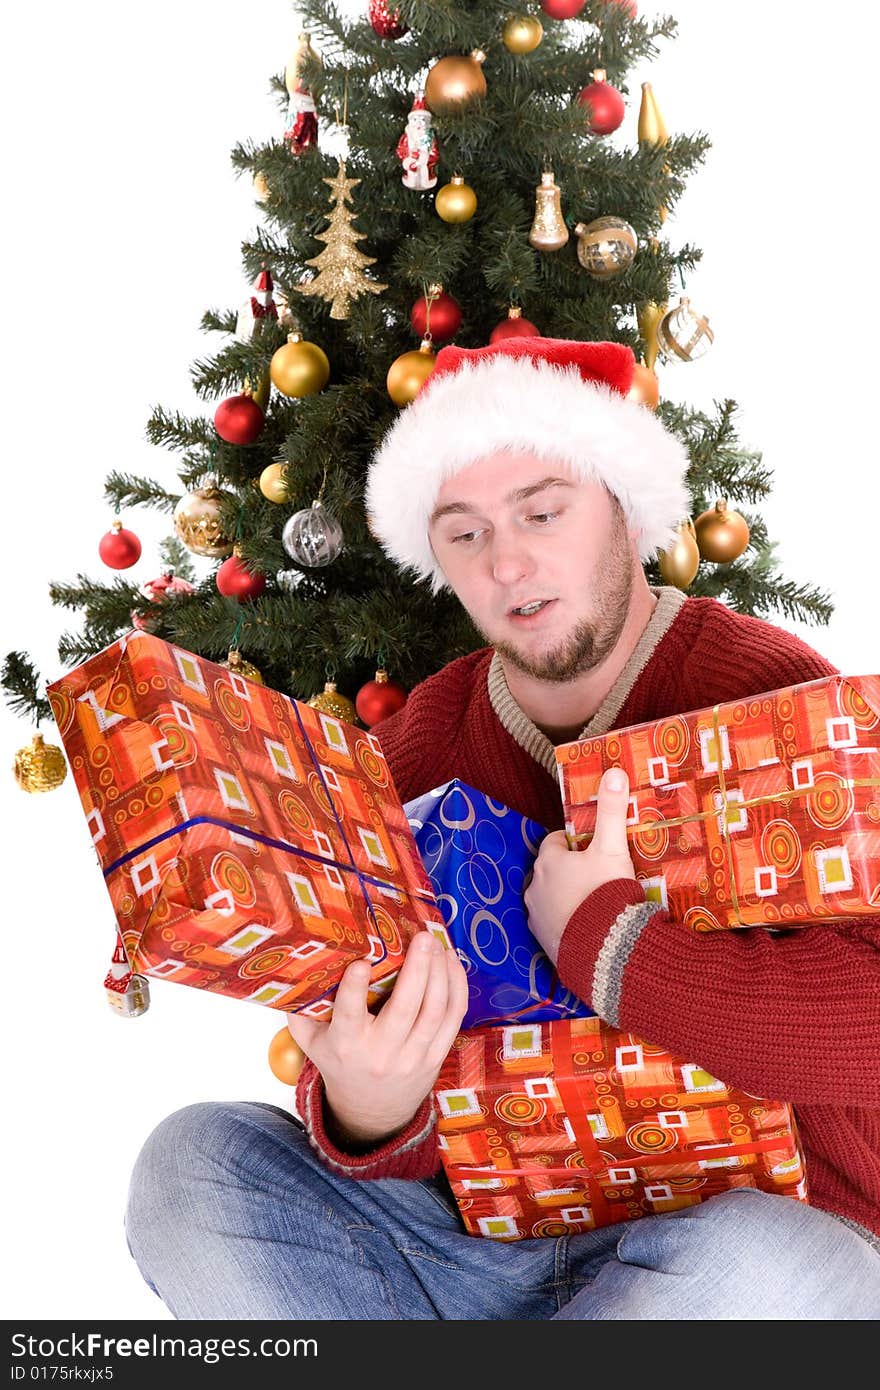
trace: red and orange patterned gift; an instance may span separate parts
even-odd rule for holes
[[[373,964],[371,996],[374,1003],[390,989],[414,930],[444,922],[376,737],[144,632],[128,634],[49,687],[50,700],[100,861],[132,971],[284,1010],[327,1016],[342,971],[353,958],[368,957]]]
[[[442,1161],[468,1233],[503,1240],[562,1235],[686,1208],[735,1187],[750,1187],[806,1201],[806,1178],[792,1110],[788,1104],[760,1099],[727,1086],[698,1067],[594,1018],[472,1029],[459,1035],[434,1086]]]
[[[755,925],[787,927],[880,914],[880,675],[829,677],[557,747],[556,756],[570,847],[587,844],[594,833],[598,784],[607,767],[623,766],[630,780],[628,832],[632,862],[647,895],[696,930]]]

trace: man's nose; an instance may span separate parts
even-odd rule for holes
[[[507,586],[515,585],[534,571],[534,562],[529,549],[528,538],[514,532],[504,533],[496,531],[489,548],[493,576],[498,583]]]

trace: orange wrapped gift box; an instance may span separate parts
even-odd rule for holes
[[[339,976],[352,959],[368,956],[373,966],[371,997],[375,1003],[391,986],[414,930],[444,921],[376,737],[146,633],[134,631],[48,687],[49,697],[101,864],[132,971],[284,1010],[327,1017]]]
[[[755,925],[782,927],[880,914],[880,676],[831,676],[706,709],[625,728],[599,737],[557,746],[556,754],[569,846],[586,846],[594,831],[598,786],[605,769],[621,765],[631,781],[628,832],[632,863],[648,897],[696,930]]]
[[[435,1085],[441,1159],[469,1234],[505,1240],[568,1234],[689,1207],[735,1187],[750,1187],[807,1201],[806,1177],[793,1112],[787,1103],[759,1099],[725,1085],[700,1068],[593,1017],[471,1030],[458,1035]]]

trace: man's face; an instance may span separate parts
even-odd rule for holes
[[[569,681],[600,664],[617,643],[627,616],[633,585],[635,552],[622,509],[601,483],[576,481],[567,466],[537,459],[532,453],[499,453],[481,459],[442,484],[428,531],[432,548],[445,577],[481,634],[509,662],[529,676],[546,681]],[[535,600],[548,601],[530,617],[513,611]]]

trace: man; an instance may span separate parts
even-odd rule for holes
[[[371,528],[392,559],[438,589],[448,583],[491,645],[451,663],[415,689],[403,709],[375,728],[403,802],[455,776],[548,827],[525,898],[531,928],[557,966],[562,982],[610,1022],[691,1058],[741,1089],[794,1102],[806,1153],[812,1206],[742,1188],[685,1211],[566,1237],[503,1243],[466,1236],[440,1170],[431,1088],[464,1014],[467,988],[458,959],[419,934],[379,1015],[366,1012],[367,964],[355,961],[344,974],[329,1024],[289,1015],[289,1029],[308,1057],[296,1092],[304,1133],[281,1109],[254,1104],[192,1106],[169,1117],[148,1140],[133,1176],[128,1215],[129,1241],[142,1272],[177,1317],[432,1319],[868,1318],[880,1315],[880,1072],[876,1046],[880,1016],[880,928],[872,920],[773,933],[760,929],[694,934],[646,899],[634,876],[625,834],[626,787],[607,774],[600,789],[598,831],[586,851],[571,854],[565,844],[553,744],[824,676],[834,668],[793,635],[711,601],[648,588],[642,567],[688,511],[685,452],[649,410],[628,399],[634,357],[621,346],[520,338],[478,350],[444,349],[425,388],[389,431],[373,462],[366,492]]]

